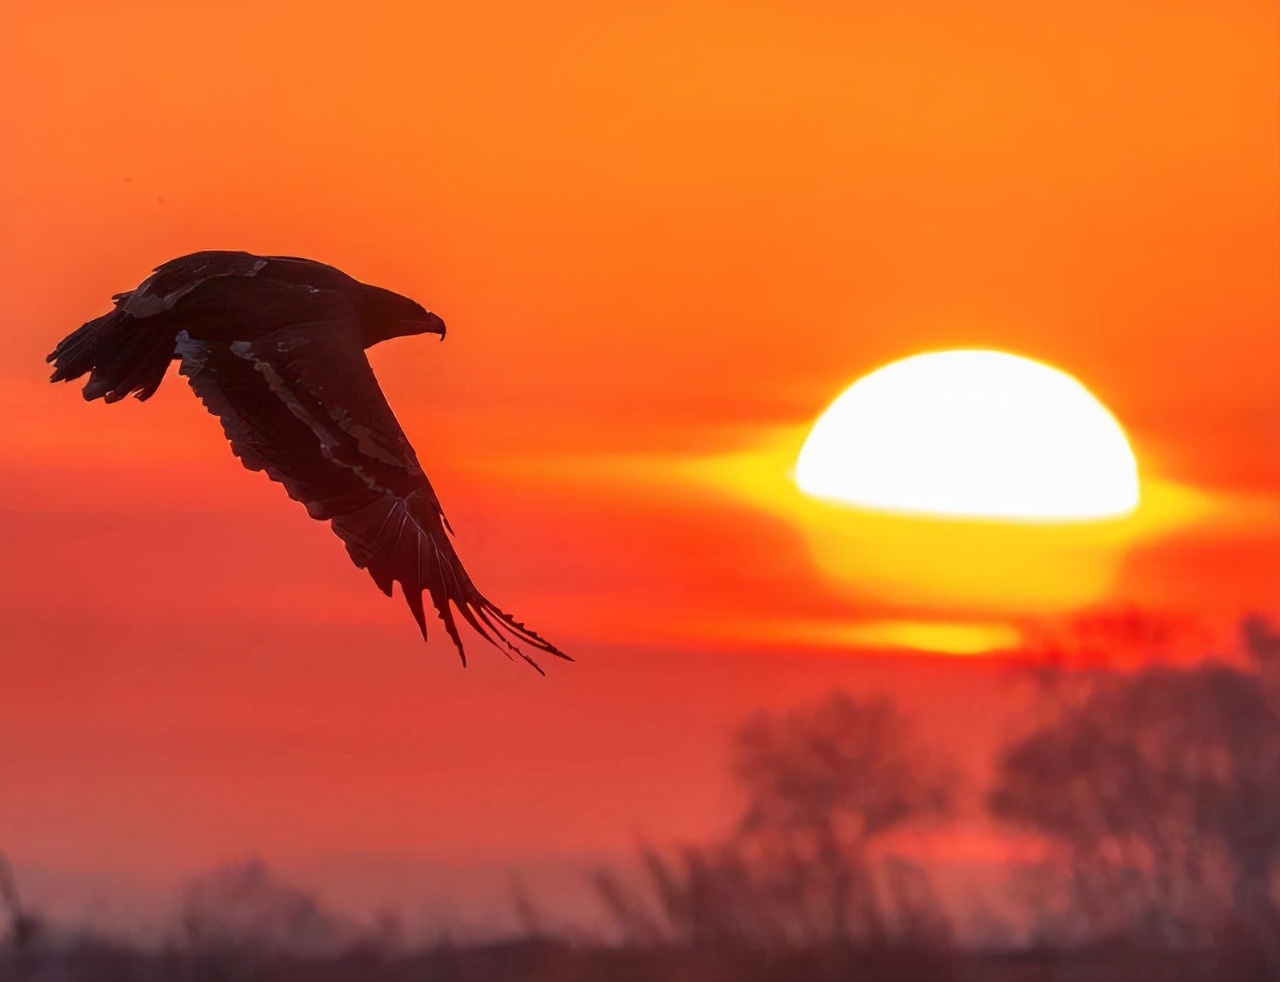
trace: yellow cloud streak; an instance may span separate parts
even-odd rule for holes
[[[1153,477],[1144,478],[1142,502],[1131,515],[1113,519],[1064,522],[954,519],[862,509],[812,498],[800,491],[789,475],[808,427],[776,430],[751,450],[683,463],[686,477],[708,483],[800,528],[817,566],[833,580],[860,595],[951,609],[1017,612],[1063,610],[1103,599],[1126,548],[1205,515],[1210,509],[1206,495]]]

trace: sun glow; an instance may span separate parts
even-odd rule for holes
[[[1244,521],[1201,492],[1161,476],[1158,458],[1143,472],[1140,501],[1133,455],[1114,421],[1078,383],[1041,364],[992,352],[971,352],[1028,366],[1034,378],[1064,379],[1073,399],[1083,399],[1085,416],[1107,423],[1099,428],[1111,445],[1131,509],[1088,518],[1047,517],[1024,502],[993,519],[902,506],[852,507],[837,491],[817,497],[796,482],[796,461],[812,448],[818,426],[801,419],[732,434],[736,448],[716,453],[625,453],[503,458],[499,474],[545,473],[551,481],[581,484],[603,480],[615,493],[671,495],[684,502],[691,491],[712,493],[797,532],[816,571],[851,603],[847,610],[787,619],[702,616],[679,625],[680,634],[736,645],[769,643],[930,651],[966,655],[1012,648],[1021,641],[1021,618],[1077,610],[1106,601],[1120,574],[1124,560],[1134,546],[1157,541],[1193,523]],[[1015,442],[1012,462],[995,453],[995,471],[1025,460]],[[1032,401],[1015,412],[1035,419],[1042,415]],[[843,443],[837,442],[837,460],[849,457]],[[878,420],[894,421],[893,412],[880,410]],[[1082,474],[1095,474],[1086,455]]]
[[[913,356],[876,370],[850,386],[818,419],[801,449],[795,468],[795,483],[810,496],[881,511],[1034,522],[1075,521],[1118,517],[1132,513],[1140,501],[1136,459],[1117,421],[1085,387],[1066,373],[1029,359],[991,350],[955,350]]]

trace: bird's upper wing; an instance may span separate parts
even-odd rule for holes
[[[169,261],[156,268],[151,275],[133,290],[118,294],[113,298],[117,305],[133,318],[141,319],[170,311],[179,301],[211,279],[227,277],[254,277],[268,264],[268,259],[243,252],[212,250],[192,254]]]
[[[357,283],[350,276],[331,266],[314,260],[285,256],[259,256],[240,251],[208,250],[179,257],[159,266],[136,289],[113,296],[116,306],[135,320],[143,320],[173,311],[193,293],[213,280],[248,280],[262,278],[276,282],[302,285],[314,293],[319,290],[341,293]],[[219,297],[225,301],[229,297],[224,291]]]
[[[233,451],[249,469],[264,471],[317,519],[329,520],[357,566],[367,569],[388,597],[396,580],[425,638],[426,628],[422,593],[426,591],[465,663],[465,654],[450,605],[483,637],[539,667],[520,645],[567,658],[562,652],[489,602],[473,585],[451,543],[441,506],[378,384],[343,304],[335,304],[330,316],[272,332],[254,341],[221,342],[193,340],[183,331],[177,340],[182,372],[206,407],[221,420]]]

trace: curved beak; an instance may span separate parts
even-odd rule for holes
[[[438,334],[442,340],[446,334],[446,325],[440,317],[428,311],[424,317],[419,317],[402,319],[399,323],[404,335],[427,333],[433,333]]]

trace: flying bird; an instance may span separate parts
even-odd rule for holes
[[[331,266],[309,259],[206,250],[165,262],[135,289],[113,296],[114,310],[87,323],[61,341],[46,360],[54,365],[51,382],[68,381],[89,374],[83,397],[113,403],[130,394],[143,401],[155,393],[173,359],[207,409],[220,420],[233,452],[249,470],[264,471],[315,519],[329,521],[357,567],[364,568],[388,597],[396,581],[425,639],[427,634],[423,597],[425,590],[465,664],[467,658],[452,609],[482,637],[543,671],[525,647],[570,660],[563,652],[490,602],[472,583],[447,533],[452,533],[439,501],[384,396],[364,352],[388,338],[431,333],[445,337],[445,322],[416,302],[386,289],[362,283]]]

